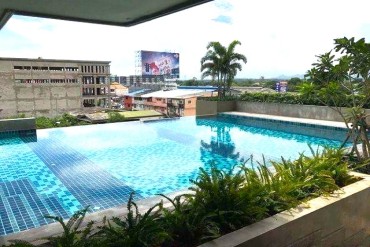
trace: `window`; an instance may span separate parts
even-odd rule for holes
[[[62,71],[65,69],[62,67],[50,67],[50,69],[49,67],[50,71]]]
[[[188,100],[188,104],[191,104],[191,100]]]

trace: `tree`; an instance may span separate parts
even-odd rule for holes
[[[229,91],[233,80],[236,75],[238,70],[241,71],[242,67],[240,61],[246,63],[247,61],[246,57],[242,54],[234,52],[237,45],[241,45],[240,41],[235,40],[231,42],[227,48],[223,46],[218,42],[210,42],[207,47],[207,52],[205,56],[201,60],[201,64],[202,80],[206,77],[211,77],[213,82],[217,81],[215,82],[218,88],[218,92],[219,98],[225,97],[226,91]]]
[[[334,39],[335,46],[333,50],[318,56],[317,62],[312,64],[313,68],[308,71],[306,76],[313,84],[309,85],[304,85],[300,88],[305,90],[301,92],[310,97],[315,96],[322,102],[338,112],[342,117],[348,129],[348,136],[346,141],[350,139],[354,142],[351,153],[355,153],[358,159],[366,159],[370,158],[370,146],[368,136],[369,126],[366,120],[368,116],[365,111],[364,105],[368,103],[370,99],[370,44],[365,42],[364,38],[355,41],[354,38],[344,38]],[[342,106],[348,107],[347,111],[342,111]],[[363,151],[359,153],[358,143]],[[317,90],[313,85],[314,84],[318,86]]]

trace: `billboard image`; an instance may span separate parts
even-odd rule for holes
[[[142,75],[163,75],[167,78],[179,78],[179,53],[160,52],[150,51],[141,51],[142,71]]]

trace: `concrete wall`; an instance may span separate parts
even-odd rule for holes
[[[338,121],[342,122],[343,120],[339,113],[331,108],[326,106],[304,105],[293,104],[273,103],[250,102],[240,101],[233,101],[219,102],[215,101],[197,100],[196,114],[197,116],[208,115],[214,115],[221,112],[234,111],[251,113],[282,116],[301,118],[305,118],[323,120],[334,121]],[[366,113],[370,115],[370,109],[366,109]],[[345,112],[347,108],[342,108],[343,112]],[[368,122],[370,125],[370,118],[368,118]]]
[[[195,116],[196,114],[197,97],[190,97],[192,98],[187,98],[183,99],[184,101],[184,109],[183,116]]]
[[[6,97],[0,97],[0,109],[4,109],[0,113],[0,118],[16,116],[20,114],[24,114],[27,116],[47,116],[52,117],[69,111],[81,109],[81,95],[80,97],[81,88],[81,84],[28,84],[16,84],[11,81],[12,87],[5,85],[6,89]],[[13,98],[8,97],[8,95],[13,95]]]
[[[286,246],[295,246],[293,247],[308,246],[324,247],[331,246],[370,246],[370,212],[369,208],[370,196],[370,176],[361,174],[364,179],[351,185],[345,187],[338,195],[325,198],[321,197],[309,201],[307,205],[303,205],[288,212],[283,212],[277,215],[243,228],[202,245],[202,247],[224,247],[228,246],[249,247],[277,246],[281,247]]]
[[[304,118],[324,120],[333,121],[343,121],[340,115],[334,110],[330,108],[325,106],[303,105],[288,104],[276,103],[270,103],[250,102],[238,101],[236,104],[236,111],[243,112],[262,114],[284,116],[291,117]],[[370,114],[370,110],[366,111]],[[345,111],[345,108],[342,109]]]
[[[214,101],[201,100],[197,100],[196,111],[196,115],[198,116],[211,115],[216,115],[217,113],[231,111],[235,111],[236,107],[236,102],[234,101],[226,101],[222,102]]]

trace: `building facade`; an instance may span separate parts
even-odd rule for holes
[[[109,87],[110,65],[109,61],[56,60],[52,59],[4,58],[0,58],[0,118],[15,116],[22,114],[29,116],[55,116],[69,111],[80,110],[85,107],[110,107],[110,92]]]
[[[146,94],[141,95],[142,101],[135,100],[136,107],[142,108],[146,110],[154,110],[163,114],[173,116],[194,116],[196,112],[196,107],[197,97],[207,97],[211,96],[213,92],[211,91],[195,89],[178,89],[176,90],[158,91]]]
[[[123,101],[124,96],[128,94],[128,88],[117,82],[114,82],[110,83],[110,88],[111,104],[112,108],[119,109],[123,108],[124,106],[124,99]]]

